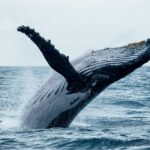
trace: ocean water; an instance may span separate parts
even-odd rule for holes
[[[122,150],[150,150],[150,67],[142,67],[123,79],[110,86],[88,105],[77,117],[73,122],[70,127],[66,128],[38,129],[39,130],[31,129],[22,129],[20,126],[21,117],[20,116],[23,107],[40,87],[50,76],[51,72],[49,67],[0,67],[0,150],[15,150],[13,149],[21,150],[25,149],[30,150],[34,149],[45,150],[72,150],[76,149],[81,150],[107,150],[111,149]]]

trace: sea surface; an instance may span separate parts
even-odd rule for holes
[[[0,67],[0,150],[33,150],[77,150],[109,150],[113,149],[118,150],[150,150],[150,67],[142,67],[123,79],[110,86],[96,98],[86,107],[85,107],[68,128],[37,129],[22,129],[20,125],[22,109],[35,93],[48,79],[52,73],[50,67]]]

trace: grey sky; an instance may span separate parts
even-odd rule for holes
[[[16,31],[17,26],[22,25],[28,25],[36,29],[42,35],[46,38],[51,39],[52,43],[63,53],[70,56],[70,58],[75,58],[82,54],[88,50],[95,49],[99,49],[107,47],[112,47],[119,46],[149,38],[150,38],[150,0],[0,0],[0,44],[1,42],[0,51],[0,65],[43,65],[47,65],[46,61],[45,61],[37,47],[22,34]]]

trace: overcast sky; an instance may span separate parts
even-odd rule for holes
[[[27,66],[32,65],[47,65],[47,64],[37,47],[26,37],[22,34],[16,31],[17,26],[22,25],[28,25],[37,30],[42,35],[46,38],[49,38],[58,50],[59,49],[62,53],[70,56],[70,58],[74,58],[79,56],[84,53],[88,50],[95,49],[99,49],[109,47],[121,46],[129,43],[138,41],[150,38],[150,0],[0,0],[0,65],[7,65],[11,66],[17,65],[21,66],[23,65]]]

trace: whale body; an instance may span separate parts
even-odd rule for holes
[[[56,71],[48,81],[42,86],[28,103],[25,107],[22,116],[22,126],[32,128],[41,128],[64,127],[68,127],[73,120],[83,108],[95,98],[99,94],[107,87],[116,81],[126,76],[150,60],[150,40],[129,44],[128,45],[116,48],[104,48],[106,49],[92,51],[69,63],[69,57],[62,54],[52,45],[50,40],[47,41],[36,32],[35,30],[25,26],[18,27],[18,31],[26,34],[38,47],[41,51],[50,66]]]

